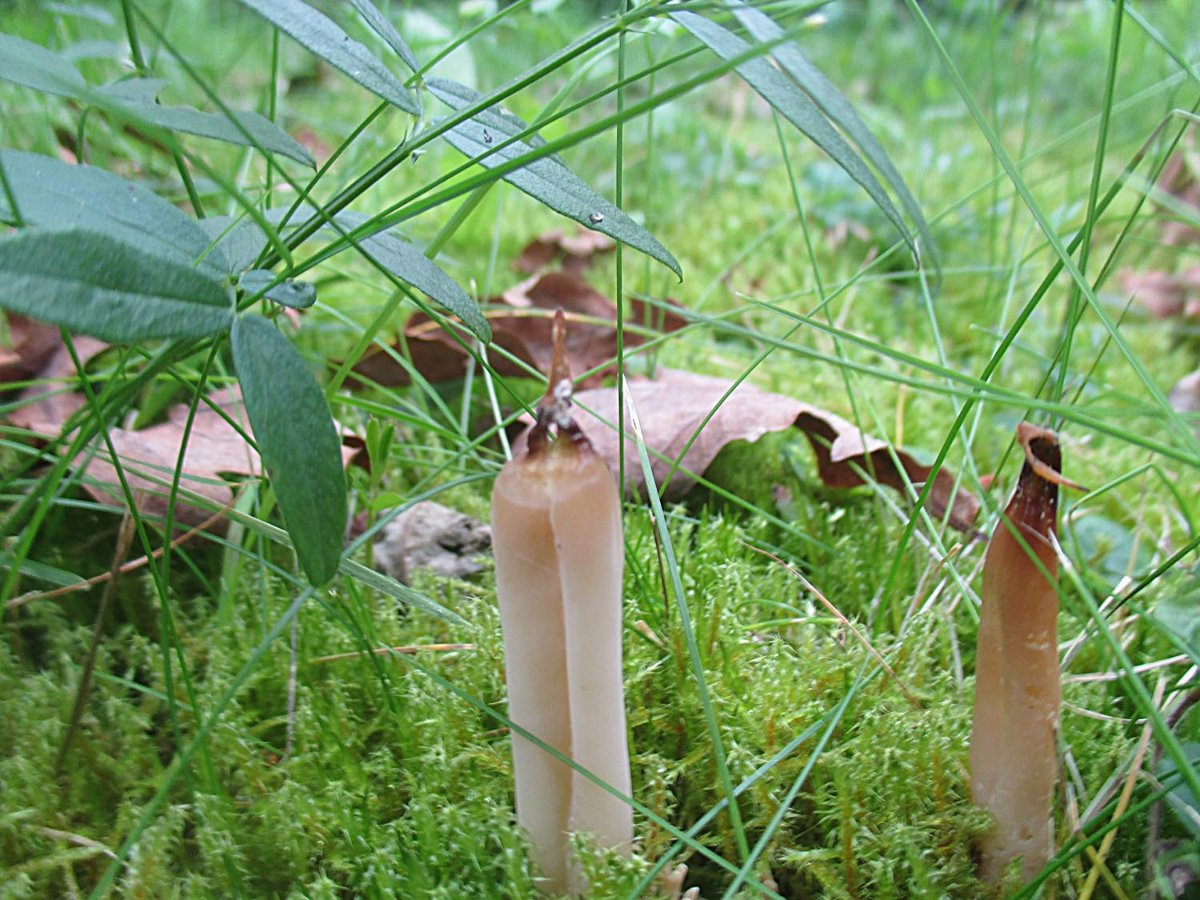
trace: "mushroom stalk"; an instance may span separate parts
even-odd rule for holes
[[[977,644],[975,709],[969,754],[973,800],[993,813],[994,825],[981,841],[981,878],[994,887],[1000,887],[1007,866],[1019,857],[1022,881],[1029,881],[1045,866],[1053,851],[1052,806],[1057,770],[1056,742],[1061,692],[1057,642],[1058,594],[1056,584],[1058,565],[1052,537],[1055,533],[1059,484],[1069,484],[1061,475],[1061,450],[1055,433],[1023,422],[1016,431],[1026,457],[1014,494],[988,545],[982,575],[982,605]]]
[[[621,593],[623,554],[620,500],[610,470],[569,416],[571,381],[565,362],[562,312],[557,313],[554,329],[555,355],[549,390],[537,408],[537,421],[526,442],[498,476],[492,495],[493,541],[511,720],[622,794],[632,793],[623,694],[621,635]],[[545,893],[586,893],[586,882],[570,853],[569,833],[590,834],[601,847],[627,849],[632,841],[632,811],[629,805],[515,732],[512,741],[517,820],[529,836],[535,861],[543,876],[537,884]]]

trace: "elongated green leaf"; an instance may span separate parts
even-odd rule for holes
[[[645,229],[612,203],[604,199],[555,157],[543,157],[505,175],[504,179],[547,206],[589,229],[603,233],[658,260],[682,278],[680,266],[671,253]],[[444,138],[460,152],[489,169],[525,156],[538,141],[507,141],[527,129],[527,125],[512,114],[493,108],[484,110],[445,133]],[[463,109],[479,101],[480,95],[470,88],[443,79],[429,78],[425,84],[433,95],[455,109]]]
[[[98,59],[111,60],[119,58],[127,51],[123,44],[114,41],[96,40],[81,40],[64,45],[60,52],[62,57],[72,63],[90,59]]]
[[[24,576],[36,579],[58,586],[69,586],[83,583],[85,579],[75,573],[47,564],[33,560],[26,560],[17,567]],[[6,551],[0,554],[0,569],[5,570],[11,567],[13,555]]]
[[[88,94],[85,99],[102,99],[114,102],[120,112],[152,125],[170,130],[277,153],[315,169],[315,160],[303,146],[271,121],[256,113],[235,111],[232,116],[236,123],[223,113],[208,113],[186,106],[166,106],[156,103],[154,98],[163,83],[155,79],[135,79],[102,87]]]
[[[268,299],[287,307],[299,309],[310,307],[315,303],[317,294],[315,286],[306,282],[298,282],[288,279],[274,285],[276,277],[274,272],[261,269],[254,269],[242,273],[237,286],[245,293],[252,295],[261,292]]]
[[[412,51],[404,40],[391,23],[370,0],[351,0],[354,6],[368,26],[380,36],[412,71],[416,72],[420,69],[420,65]]]
[[[114,111],[155,126],[197,136],[274,152],[314,168],[316,163],[306,149],[276,125],[255,112],[233,112],[237,125],[224,114],[206,113],[187,106],[164,106],[156,103],[155,98],[165,83],[160,79],[139,78],[123,80],[94,89],[90,88],[76,69],[62,56],[37,44],[0,32],[0,78],[45,92],[73,98],[105,108],[116,107]]]
[[[425,255],[420,248],[395,234],[384,232],[359,240],[357,244],[381,266],[405,283],[427,295],[436,303],[460,319],[471,332],[485,342],[491,341],[491,329],[475,302],[455,280]],[[228,257],[243,263],[234,272],[251,263],[266,245],[266,238],[255,224],[246,219],[232,226],[228,218],[206,219],[203,224],[215,237],[220,235],[220,246]],[[347,209],[333,217],[343,229],[350,230],[359,227],[368,221],[368,216]],[[284,210],[267,210],[265,214],[269,220],[278,221]],[[301,209],[307,216],[312,214],[311,209],[306,207]]]
[[[21,220],[27,224],[57,228],[84,227],[116,237],[149,253],[190,263],[200,260],[200,267],[218,275],[228,272],[227,262],[195,220],[152,192],[103,170],[84,165],[70,165],[51,157],[11,150],[0,150],[0,161],[15,196]],[[8,206],[6,194],[0,190],[0,220],[14,222],[19,218]]]
[[[293,344],[265,319],[254,314],[237,317],[232,330],[232,350],[246,409],[262,459],[268,472],[301,568],[314,586],[323,585],[333,577],[339,566],[346,520],[346,486],[340,452],[340,442],[322,390]]]
[[[0,78],[44,92],[66,96],[74,96],[87,88],[86,82],[72,64],[54,52],[33,42],[5,33],[0,33]]]
[[[31,229],[0,240],[0,307],[117,343],[159,338],[202,337],[228,328],[232,319],[231,293],[226,281],[185,262],[148,253],[109,234],[78,228],[58,230]]]
[[[105,98],[125,103],[140,104],[153,103],[159,94],[167,84],[165,80],[157,78],[127,78],[103,85],[95,89],[95,93]]]
[[[921,209],[885,150],[846,98],[819,69],[806,58],[794,41],[779,42],[785,33],[769,16],[739,0],[730,0],[730,6],[735,16],[757,41],[774,44],[771,53],[784,71],[804,90],[823,113],[858,145],[864,157],[873,164],[900,200],[905,211],[915,224],[921,237],[920,250],[936,261],[936,248]]]
[[[378,58],[363,45],[351,39],[341,28],[325,15],[300,0],[239,0],[245,5],[312,52],[377,96],[414,115],[420,115],[420,108],[415,98]]]
[[[906,224],[877,178],[821,111],[797,85],[763,58],[753,58],[736,66],[737,73],[775,109],[822,149],[860,185],[898,230],[916,259],[920,260],[919,250]],[[721,26],[695,13],[679,12],[670,14],[672,18],[724,60],[734,59],[750,51],[752,46]]]
[[[228,263],[227,273],[232,274],[239,273],[251,266],[259,256],[268,243],[267,236],[254,220],[244,215],[239,217],[224,215],[208,217],[197,222],[209,236]]]
[[[1160,761],[1157,773],[1159,780],[1171,786],[1167,798],[1172,809],[1194,838],[1200,839],[1200,802],[1187,784],[1178,778],[1178,770],[1175,762],[1169,758]],[[1200,766],[1200,744],[1186,743],[1183,748],[1189,761],[1195,766]]]
[[[474,300],[450,276],[413,244],[393,234],[381,233],[358,241],[359,246],[368,253],[382,266],[401,280],[424,293],[445,309],[459,318],[469,330],[485,343],[491,340],[491,329]],[[349,228],[358,227],[369,219],[364,214],[347,211],[336,215],[335,220]]]
[[[457,625],[470,627],[470,623],[456,613],[426,596],[382,573],[368,567],[352,559],[346,559],[341,562],[340,570],[342,574],[355,579],[368,587],[386,594],[407,605]]]
[[[87,19],[109,26],[116,25],[115,20],[110,12],[102,7],[92,4],[73,4],[58,2],[44,2],[42,5],[45,10],[53,12],[63,16]]]

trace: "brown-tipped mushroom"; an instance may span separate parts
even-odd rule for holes
[[[993,886],[1000,886],[1007,866],[1019,857],[1022,880],[1028,881],[1044,867],[1053,852],[1052,803],[1057,770],[1056,741],[1061,692],[1057,640],[1057,559],[1052,539],[1056,531],[1058,487],[1067,483],[1061,476],[1061,450],[1054,432],[1022,422],[1016,432],[1026,458],[1014,494],[988,545],[982,574],[982,605],[977,647],[975,711],[969,751],[972,793],[976,803],[991,811],[995,823],[981,843],[981,879]]]
[[[572,382],[565,360],[561,310],[554,323],[555,357],[548,390],[540,405],[526,444],[501,471],[491,497],[497,590],[502,620],[510,719],[627,797],[631,792],[623,694],[621,635],[621,592],[623,553],[620,501],[613,476],[569,415]],[[543,892],[576,894],[586,892],[585,881],[569,850],[569,833],[589,833],[601,847],[627,849],[632,840],[632,808],[515,732],[512,739],[517,821],[529,835]]]

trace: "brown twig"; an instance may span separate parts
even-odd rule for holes
[[[174,550],[224,517],[235,503],[233,499],[220,510],[201,523],[150,554],[124,563],[117,568],[77,583],[64,586],[48,591],[32,592],[10,599],[5,608],[14,608],[39,599],[48,599],[91,588],[110,581],[118,575],[125,574],[147,565],[151,559],[158,559],[169,549]]]
[[[427,651],[434,652],[466,651],[476,649],[476,645],[468,643],[441,643],[437,644],[411,645],[375,648],[369,651],[358,651],[315,658],[308,661],[312,665],[336,662],[359,658],[369,655],[383,656],[397,654],[410,654]]]
[[[84,662],[69,721],[56,755],[55,772],[61,771],[67,752],[77,730],[90,692],[90,685],[105,619],[113,598],[122,561],[127,557],[135,529],[135,518],[128,510],[121,521],[109,579],[105,585],[95,619],[92,639]]]

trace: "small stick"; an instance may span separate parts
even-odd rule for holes
[[[117,538],[110,578],[105,585],[95,619],[92,639],[85,659],[69,721],[58,750],[54,767],[56,772],[61,772],[70,745],[77,731],[90,691],[90,685],[106,616],[114,595],[121,563],[127,557],[134,533],[134,519],[130,511],[125,512]]]
[[[174,550],[224,517],[234,504],[232,499],[224,507],[196,526],[150,554],[122,564],[117,569],[102,573],[75,584],[63,586],[49,591],[28,593],[11,599],[6,603],[6,608],[14,608],[39,599],[48,599],[91,588],[109,581],[118,575],[125,574],[147,565],[151,559],[158,559],[169,549]]]
[[[467,651],[476,649],[476,645],[469,643],[437,643],[421,645],[407,645],[375,648],[368,651],[364,650],[318,657],[307,661],[311,665],[316,665],[362,658],[369,655],[386,656],[397,654],[413,654],[426,651],[433,652]]]

